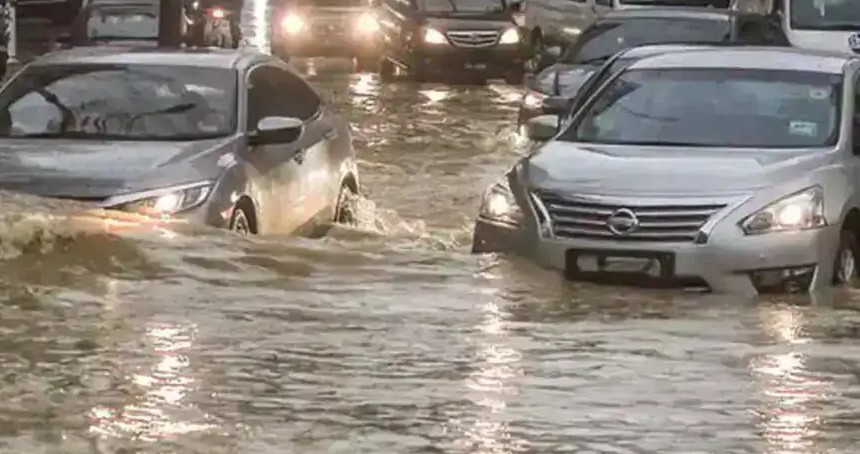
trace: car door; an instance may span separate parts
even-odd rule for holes
[[[300,210],[303,194],[300,165],[303,157],[301,151],[307,147],[307,139],[303,137],[292,143],[250,145],[247,155],[248,163],[255,173],[251,179],[251,192],[258,204],[258,229],[260,233],[294,233],[302,223],[291,214]],[[250,69],[247,75],[247,105],[246,132],[250,134],[257,130],[257,125],[262,118],[269,116],[291,116],[289,94],[279,88],[281,70],[275,66],[263,64]]]
[[[340,188],[339,173],[334,169],[330,153],[331,144],[337,137],[337,131],[331,118],[323,115],[324,102],[313,88],[297,74],[285,67],[277,69],[277,91],[287,94],[288,102],[284,107],[287,116],[300,119],[304,122],[304,131],[300,139],[301,147],[293,161],[296,166],[297,175],[295,177],[299,183],[299,194],[290,215],[300,222],[294,233],[303,234],[310,234],[322,225],[330,223],[332,219],[330,208],[335,204]]]

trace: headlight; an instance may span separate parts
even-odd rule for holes
[[[549,96],[545,94],[534,90],[529,90],[525,95],[522,101],[524,107],[530,110],[538,110],[542,108],[542,104],[544,100]]]
[[[515,28],[509,28],[503,32],[499,40],[499,44],[515,44],[520,42],[520,35],[519,31]]]
[[[424,34],[424,42],[430,44],[446,44],[447,40],[443,34],[439,31],[431,28],[426,28]]]
[[[203,203],[211,192],[212,184],[208,182],[204,182],[171,188],[140,193],[120,196],[107,201],[108,208],[152,216],[163,216],[175,214],[195,207]]]
[[[298,33],[304,29],[305,24],[301,17],[294,14],[289,14],[282,19],[281,24],[283,31],[289,34],[294,34]]]
[[[769,205],[746,218],[739,225],[747,235],[783,231],[799,230],[815,228],[826,226],[827,222],[824,216],[824,206],[823,189],[819,186],[814,186],[787,196]]]
[[[356,22],[356,30],[361,33],[368,34],[374,33],[378,31],[380,27],[376,17],[373,14],[365,12],[359,16]]]
[[[519,225],[522,220],[523,215],[511,191],[506,177],[500,181],[492,185],[485,193],[482,200],[479,212],[481,217],[514,225]]]

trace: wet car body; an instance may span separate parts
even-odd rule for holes
[[[291,233],[312,235],[331,224],[344,195],[358,191],[358,176],[348,127],[304,80],[279,59],[248,49],[161,50],[90,47],[57,52],[34,60],[0,90],[0,113],[4,113],[0,135],[0,189],[86,202],[96,207],[126,211],[168,221],[199,223],[250,233]]]
[[[537,117],[529,122],[532,134],[551,141],[523,159],[485,193],[474,231],[473,252],[512,252],[527,256],[546,267],[563,271],[568,278],[630,283],[708,287],[711,291],[750,294],[777,291],[811,291],[856,278],[857,238],[860,233],[860,161],[857,81],[860,61],[849,55],[789,49],[734,47],[667,53],[641,59],[611,78],[556,136],[556,126]],[[631,111],[626,124],[621,100],[659,79],[667,101],[691,108],[670,118],[658,111]],[[607,257],[641,258],[654,267],[614,273],[606,268]],[[654,139],[582,140],[583,131],[632,137],[647,129]],[[689,86],[725,87],[726,80],[732,80],[731,96],[714,96]],[[692,85],[681,85],[672,74],[684,74]],[[616,103],[597,111],[591,107],[602,102]],[[616,118],[598,118],[606,112],[620,112]],[[644,124],[662,125],[657,134]],[[627,85],[632,80],[651,81],[640,85]],[[757,94],[750,86],[770,92]],[[581,264],[582,256],[596,261]],[[657,268],[660,275],[647,275]]]
[[[510,83],[521,83],[524,75],[523,50],[519,27],[514,21],[514,15],[519,9],[519,3],[508,3],[503,0],[419,0],[410,3],[397,0],[384,0],[379,15],[383,38],[383,57],[379,69],[382,79],[391,79],[398,68],[419,80],[464,76],[483,79],[503,78]]]
[[[518,122],[521,126],[530,118],[545,114],[560,114],[559,107],[565,105],[564,99],[572,99],[587,79],[609,59],[618,52],[636,46],[663,44],[734,45],[753,45],[787,47],[789,43],[782,32],[763,16],[756,14],[714,9],[674,7],[651,7],[640,9],[614,11],[605,15],[585,30],[578,41],[564,52],[558,62],[542,70],[532,78],[523,97],[518,115]],[[563,98],[551,100],[544,107],[544,101],[552,97]]]
[[[274,15],[276,21],[273,32],[273,46],[275,53],[286,59],[290,57],[344,57],[355,58],[360,70],[370,69],[375,70],[380,56],[381,39],[378,20],[374,9],[368,0],[326,0],[313,2],[305,1],[282,3]]]

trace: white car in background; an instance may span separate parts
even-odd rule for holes
[[[730,6],[730,0],[526,0],[523,5],[520,25],[532,59],[531,70],[536,71],[551,63],[547,58],[552,59],[561,53],[561,49],[573,43],[585,29],[599,17],[614,9],[627,9],[651,7],[664,7],[668,6],[711,7],[726,9]]]

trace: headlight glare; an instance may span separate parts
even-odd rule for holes
[[[509,28],[504,31],[500,37],[499,42],[501,44],[515,44],[520,42],[520,34],[517,28]]]
[[[483,196],[479,213],[481,217],[513,225],[519,225],[522,220],[523,214],[516,201],[505,177],[500,181],[490,186]]]
[[[819,186],[813,186],[785,197],[765,207],[741,221],[740,226],[744,232],[749,235],[783,231],[790,231],[817,228],[826,226],[827,222],[824,215],[824,202],[823,189]]]
[[[424,34],[424,42],[430,44],[438,45],[439,44],[446,44],[447,40],[443,34],[439,31],[435,29],[431,28],[426,28]]]
[[[212,185],[205,183],[163,190],[124,196],[110,204],[110,208],[150,216],[160,217],[169,216],[195,207],[203,203],[210,194]]]
[[[359,16],[356,22],[356,30],[360,33],[369,34],[377,32],[380,28],[379,23],[377,19],[373,14],[365,12]]]
[[[305,24],[301,17],[297,15],[293,14],[289,14],[282,19],[281,24],[283,31],[289,34],[295,34],[301,32],[304,28]]]

